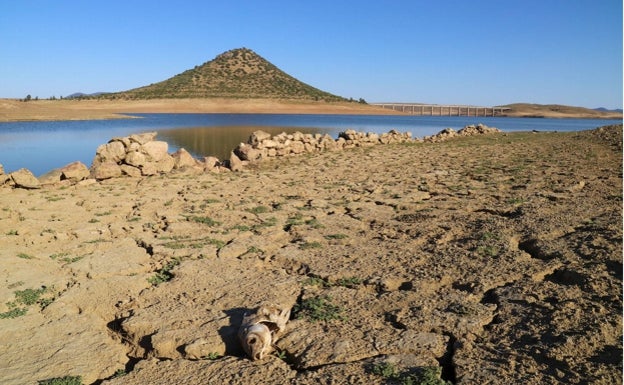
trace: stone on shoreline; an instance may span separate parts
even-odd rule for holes
[[[9,174],[15,186],[28,189],[37,189],[41,187],[38,179],[34,176],[30,170],[23,168],[19,170]]]

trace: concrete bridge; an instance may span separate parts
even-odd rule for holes
[[[413,115],[434,116],[503,116],[506,112],[511,110],[511,108],[505,107],[492,107],[461,105],[449,105],[427,104],[399,103],[369,103],[372,105],[380,106],[380,107]]]

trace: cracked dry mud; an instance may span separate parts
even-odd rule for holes
[[[579,133],[514,133],[465,138],[432,144],[386,145],[265,161],[236,174],[179,174],[139,179],[117,179],[94,184],[38,190],[0,189],[0,383],[29,384],[54,377],[81,376],[84,384],[198,384],[213,383],[316,384],[388,383],[372,369],[381,363],[390,363],[404,371],[440,366],[443,380],[458,384],[622,383],[622,126]],[[269,301],[298,309],[277,343],[278,353],[255,363],[244,357],[235,337],[244,312]],[[29,289],[39,289],[39,303],[23,304],[17,297]],[[317,305],[306,314],[304,303]],[[313,317],[312,310],[326,310]]]

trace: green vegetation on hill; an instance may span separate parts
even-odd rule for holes
[[[102,95],[101,98],[111,99],[145,99],[168,98],[209,98],[213,97],[228,98],[255,98],[288,99],[319,101],[345,101],[344,98],[322,91],[304,83],[287,74],[248,48],[241,48],[228,51],[218,56],[213,60],[174,76],[161,82],[123,92]]]

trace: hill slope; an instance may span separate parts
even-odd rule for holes
[[[552,104],[545,105],[541,104],[521,103],[515,103],[502,106],[512,109],[504,114],[510,117],[534,117],[557,118],[583,118],[606,119],[622,119],[622,113],[617,111],[602,111],[581,107]]]
[[[123,92],[105,95],[104,98],[140,99],[171,98],[258,98],[281,99],[342,101],[346,99],[317,89],[298,80],[282,71],[274,65],[246,47],[228,51],[219,55],[213,60],[174,76],[161,82]]]

